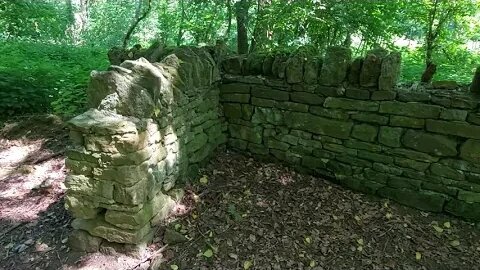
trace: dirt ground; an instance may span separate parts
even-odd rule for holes
[[[317,177],[302,175],[280,165],[260,162],[239,154],[228,151],[219,155],[205,168],[194,182],[186,186],[185,196],[178,206],[182,215],[172,217],[166,230],[177,237],[166,246],[162,242],[164,229],[160,229],[155,243],[136,254],[120,254],[108,249],[104,253],[86,254],[72,252],[67,245],[71,218],[63,206],[65,168],[63,155],[67,139],[67,133],[61,120],[53,116],[35,116],[4,124],[0,131],[0,269],[126,269],[353,269],[480,269],[480,229],[473,224],[446,215],[427,213],[401,206],[393,202],[356,193]]]

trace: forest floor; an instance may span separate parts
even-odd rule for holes
[[[352,192],[321,178],[299,174],[281,165],[259,162],[248,157],[228,151],[217,156],[201,173],[199,179],[187,187],[182,203],[185,210],[182,216],[173,217],[165,230],[172,236],[160,257],[160,269],[404,269],[480,269],[480,230],[470,223],[446,215],[423,212],[399,205],[390,201]],[[85,255],[70,251],[67,244],[71,218],[63,206],[65,168],[63,155],[67,139],[67,133],[61,120],[53,116],[38,116],[7,123],[0,127],[0,269],[116,269],[148,269],[151,256],[156,251],[151,249],[138,256],[114,253]]]

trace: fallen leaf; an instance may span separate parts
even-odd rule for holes
[[[460,245],[460,244],[459,240],[454,240],[450,242],[450,245],[454,247],[456,247]]]
[[[316,262],[313,260],[311,260],[309,266],[312,268],[316,266]]]
[[[204,176],[200,178],[199,182],[204,185],[208,184],[208,178],[205,174]]]
[[[250,261],[248,260],[244,262],[243,266],[245,270],[250,269],[250,267],[254,264]]]
[[[388,213],[384,216],[388,219],[390,219],[394,216],[390,213]]]
[[[451,223],[448,221],[446,222],[442,225],[446,228],[451,228]]]
[[[443,232],[443,228],[439,227],[440,226],[433,225],[433,229],[434,228],[436,232],[441,233]]]
[[[177,265],[173,264],[169,266],[171,267],[170,268],[173,270],[178,270],[179,268]]]
[[[361,219],[359,216],[355,215],[354,218],[358,223],[359,221],[360,223]]]
[[[357,251],[362,252],[363,250],[363,246],[358,246],[357,249]]]
[[[212,249],[207,249],[202,255],[205,257],[209,258],[213,256],[213,252]]]
[[[421,253],[417,251],[415,256],[416,260],[420,260],[422,258],[422,254]]]
[[[357,242],[358,244],[363,246],[364,244],[364,242],[362,238],[358,239],[357,238]]]
[[[311,238],[309,237],[305,237],[305,241],[308,245],[309,244],[311,243]]]

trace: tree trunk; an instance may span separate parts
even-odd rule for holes
[[[480,67],[477,67],[474,77],[472,81],[472,83],[470,87],[470,91],[476,93],[480,93]]]
[[[181,16],[178,33],[177,36],[176,45],[179,46],[180,46],[183,40],[183,31],[184,31],[183,27],[185,19],[185,11],[184,0],[179,0],[181,12]]]
[[[264,28],[263,22],[262,22],[264,14],[264,9],[267,4],[267,0],[257,0],[257,21],[256,21],[253,35],[250,46],[250,52],[252,52],[256,50],[258,45],[262,45],[266,36],[266,31]]]
[[[434,74],[435,75],[437,67],[436,66],[432,61],[427,67],[422,75],[421,80],[422,83],[430,83],[433,78]]]
[[[76,45],[81,44],[83,40],[82,39],[82,34],[85,30],[88,22],[88,0],[67,0],[67,6],[70,13],[70,17],[71,23],[70,27],[66,30],[70,33],[73,43]]]
[[[230,36],[232,25],[233,13],[232,9],[232,5],[231,0],[226,0],[227,12],[227,28],[223,40],[224,38],[224,41],[228,40]]]
[[[142,20],[146,18],[149,13],[151,9],[151,4],[152,0],[146,0],[147,2],[147,7],[143,13],[141,13],[141,12],[143,5],[143,1],[145,0],[138,0],[134,18],[123,40],[123,48],[126,49],[128,45],[131,38],[131,36],[138,25]]]
[[[249,8],[247,0],[241,0],[235,4],[236,6],[237,31],[237,50],[239,54],[247,54],[249,49],[248,40],[247,26],[248,8]]]

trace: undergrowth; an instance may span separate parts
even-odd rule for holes
[[[105,69],[108,65],[105,49],[54,44],[46,44],[14,41],[16,42],[4,42],[0,47],[0,117],[7,117],[12,115],[49,112],[66,116],[71,116],[83,110],[85,105],[86,97],[85,91],[91,69]]]

